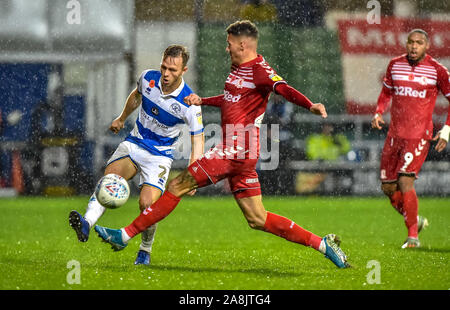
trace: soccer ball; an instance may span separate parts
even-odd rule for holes
[[[130,193],[129,185],[126,180],[122,177],[116,174],[107,174],[100,179],[96,187],[95,194],[97,200],[100,204],[106,208],[112,209],[116,209],[125,204],[129,197]]]

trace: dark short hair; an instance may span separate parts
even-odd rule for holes
[[[237,21],[229,25],[226,30],[228,34],[230,34],[236,36],[244,36],[251,37],[255,39],[258,39],[258,29],[255,24],[248,20],[244,20],[240,21]]]
[[[419,33],[425,36],[426,40],[429,41],[429,37],[427,32],[422,29],[418,28],[411,30],[408,34],[407,38],[410,39],[408,38],[412,35],[411,34],[415,33]]]
[[[182,59],[183,67],[185,67],[189,59],[189,53],[186,47],[185,47],[181,45],[174,44],[169,46],[168,46],[164,52],[163,56],[163,60],[164,60],[168,57],[180,57],[181,55]]]

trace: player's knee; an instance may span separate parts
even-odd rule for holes
[[[254,221],[247,221],[250,228],[257,230],[262,230],[263,227],[261,225]]]
[[[139,208],[141,212],[145,210],[146,208],[151,206],[152,202],[152,200],[148,198],[144,197],[140,197],[139,200]]]
[[[250,228],[257,230],[263,230],[264,228],[265,221],[261,218],[255,217],[249,217],[245,219],[247,219],[247,222]]]
[[[181,197],[184,193],[188,191],[187,189],[186,191],[186,185],[182,183],[182,181],[181,179],[177,177],[169,182],[167,185],[167,191],[174,195],[178,197]]]
[[[395,183],[385,183],[381,184],[381,189],[385,195],[390,197],[391,196],[394,194],[397,189],[397,184]]]
[[[172,192],[170,193],[175,194],[178,190],[180,182],[180,181],[177,177],[168,182],[167,187],[167,191]]]
[[[191,176],[187,170],[185,170],[179,175],[175,178],[168,182],[167,186],[167,190],[176,196],[180,197],[181,196],[190,191],[196,188],[196,184],[195,179]]]

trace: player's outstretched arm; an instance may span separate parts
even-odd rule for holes
[[[184,97],[184,102],[189,105],[199,105],[197,106],[204,105],[220,107],[222,105],[224,98],[223,94],[221,95],[211,97],[203,98],[199,97],[198,95],[193,93],[188,96]]]
[[[129,115],[140,105],[142,98],[136,88],[130,93],[130,94],[127,99],[124,108],[122,112],[117,118],[113,120],[109,129],[116,134],[123,128],[124,128],[124,124]]]
[[[286,83],[280,83],[275,86],[275,92],[284,97],[288,101],[305,108],[312,112],[314,114],[319,115],[326,119],[327,113],[324,105],[320,103],[312,103],[307,97],[297,90]]]
[[[191,143],[192,147],[190,157],[189,164],[191,164],[202,156],[204,152],[204,134],[203,132],[201,133],[196,135],[192,135],[191,138]]]
[[[191,152],[189,161],[189,165],[190,165],[202,156],[204,151],[204,133],[202,132],[201,134],[193,135],[191,137],[191,147],[192,145]],[[193,190],[187,193],[187,195],[192,196],[196,193],[196,189]]]

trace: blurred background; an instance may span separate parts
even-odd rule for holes
[[[387,130],[376,131],[369,127],[389,59],[405,52],[406,35],[412,28],[422,28],[430,34],[431,49],[428,53],[450,69],[450,3],[445,0],[342,1],[234,0],[32,0],[0,0],[0,196],[33,195],[62,196],[91,194],[108,158],[134,125],[136,115],[129,118],[125,129],[117,136],[107,131],[111,121],[120,114],[129,93],[135,86],[140,73],[146,69],[159,69],[162,53],[167,46],[174,43],[186,45],[192,54],[184,80],[201,96],[210,96],[222,93],[225,80],[229,72],[230,62],[226,51],[226,26],[239,19],[251,19],[260,29],[259,52],[281,76],[313,101],[324,103],[330,115],[325,121],[277,96],[271,96],[264,123],[279,125],[278,138],[267,141],[268,149],[262,153],[259,172],[264,194],[282,195],[380,195],[379,160]],[[416,185],[418,194],[446,196],[450,194],[450,146],[439,154],[431,148]],[[433,117],[436,132],[442,127],[447,115],[448,101],[440,94]],[[220,124],[220,111],[211,107],[203,107],[204,124]],[[226,181],[200,190],[199,195],[223,194],[227,192]],[[187,158],[174,161],[172,176],[187,166]],[[278,155],[276,169],[264,169],[263,163],[271,160]],[[188,135],[183,135],[179,142],[189,143]],[[131,183],[135,195],[138,191],[134,179]],[[206,130],[206,140],[213,133]],[[269,151],[279,148],[279,155]],[[384,117],[389,124],[389,113]]]

